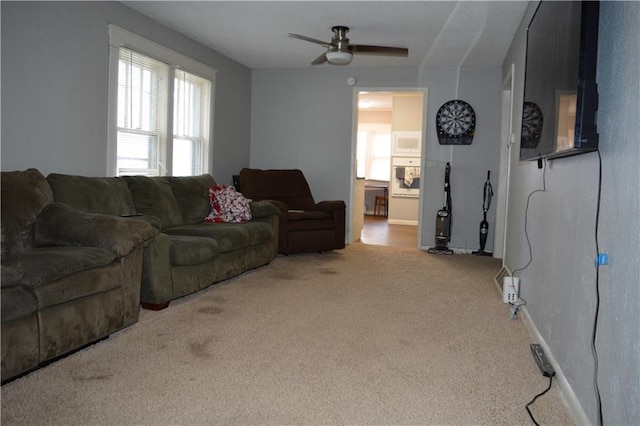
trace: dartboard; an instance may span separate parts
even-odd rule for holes
[[[454,144],[459,145],[466,145],[471,144],[475,131],[475,127],[476,117],[473,108],[467,103],[461,100],[452,100],[443,104],[437,112],[436,122],[439,144],[448,145]]]
[[[543,115],[541,109],[534,102],[524,102],[523,107],[522,129],[521,136],[521,144],[522,148],[535,148],[538,144],[540,140],[543,124]]]

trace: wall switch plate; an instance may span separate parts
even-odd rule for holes
[[[515,277],[504,277],[503,282],[503,302],[512,304],[516,303],[518,298],[519,284],[519,278]]]

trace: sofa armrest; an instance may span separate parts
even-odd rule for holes
[[[139,214],[134,214],[130,215],[121,215],[120,217],[132,219],[141,221],[145,222],[149,224],[159,231],[161,230],[162,224],[160,219],[155,216],[151,215]]]
[[[144,221],[107,215],[85,213],[77,211],[65,204],[54,203],[47,206],[41,211],[36,220],[35,231],[35,242],[37,246],[78,246],[97,247],[109,249],[119,256],[126,256],[138,245],[145,242],[155,236],[159,232],[154,227]]]
[[[324,201],[317,203],[312,210],[316,210],[328,212],[334,212],[339,210],[346,209],[346,205],[344,201],[340,200],[330,200],[328,201]]]
[[[284,210],[285,212],[287,208],[285,204],[283,203],[271,200],[263,200],[261,201],[254,201],[250,203],[251,208],[251,212],[253,217],[264,217],[272,215],[281,215]]]

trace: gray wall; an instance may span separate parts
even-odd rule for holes
[[[484,177],[497,166],[501,80],[501,69],[423,67],[370,69],[324,67],[311,70],[261,70],[253,71],[115,2],[2,2],[2,121],[1,170],[11,170],[38,167],[43,173],[56,172],[100,176],[106,171],[107,63],[107,24],[114,23],[218,69],[215,112],[214,175],[220,183],[230,183],[231,175],[248,165],[265,168],[298,167],[306,172],[316,199],[347,198],[351,172],[352,90],[346,83],[347,76],[356,76],[359,87],[405,88],[428,87],[427,134],[423,246],[433,245],[435,213],[442,205],[443,164],[452,160],[454,223],[452,247],[477,249]],[[600,227],[600,251],[609,253],[610,264],[600,270],[601,305],[597,344],[600,358],[600,385],[606,424],[640,424],[640,410],[637,400],[640,383],[640,271],[637,259],[640,248],[640,149],[639,136],[640,2],[602,2],[598,79],[600,94],[599,126],[603,164]],[[547,192],[534,194],[529,211],[529,227],[534,261],[520,276],[528,313],[558,362],[591,421],[596,422],[590,343],[595,307],[595,271],[593,266],[598,159],[596,153],[549,162],[546,172]],[[519,163],[517,148],[512,151],[512,173],[505,261],[513,268],[523,267],[530,257],[524,235],[524,211],[527,194],[542,186],[542,172],[531,163]],[[438,145],[433,124],[438,107],[454,97],[467,100],[475,109],[479,120],[473,146],[452,148]],[[525,39],[523,25],[506,59],[504,72],[515,62],[515,129],[520,129]],[[493,206],[488,220],[493,229]]]
[[[482,214],[482,190],[487,170],[496,172],[499,141],[500,118],[501,68],[439,68],[426,65],[420,69],[407,67],[379,68],[325,67],[305,69],[254,70],[252,88],[252,119],[251,166],[257,168],[299,168],[304,171],[316,200],[343,199],[349,204],[349,188],[352,170],[353,102],[353,91],[359,88],[402,89],[422,87],[429,87],[426,115],[427,146],[425,155],[426,163],[422,181],[425,185],[423,207],[423,233],[422,246],[433,246],[436,213],[443,205],[443,187],[444,165],[451,160],[454,215],[453,237],[450,247],[473,250],[479,247],[478,232]],[[467,146],[440,146],[436,140],[435,117],[438,109],[444,102],[457,98],[468,101],[475,109],[478,121],[473,145]],[[355,76],[357,83],[353,89],[346,84],[348,76]],[[486,250],[491,250],[493,231],[491,230]],[[488,217],[492,230],[494,212],[493,206]]]
[[[640,386],[640,268],[638,260],[640,245],[640,156],[638,109],[640,105],[640,2],[601,2],[598,69],[597,74],[600,99],[598,119],[602,160],[602,195],[598,235],[600,252],[609,253],[609,265],[600,268],[600,305],[596,344],[599,361],[599,383],[605,424],[640,424],[639,390]],[[526,198],[531,191],[542,188],[543,172],[546,179],[546,191],[531,196],[527,226],[532,247],[533,259],[530,265],[518,274],[521,278],[521,294],[527,302],[527,313],[560,367],[590,422],[597,423],[597,407],[593,383],[594,361],[591,344],[596,305],[595,237],[599,164],[597,152],[548,162],[546,172],[537,168],[535,163],[518,162],[518,148],[512,151],[512,167],[505,262],[513,269],[524,267],[530,259],[524,232]],[[515,63],[515,128],[519,132],[521,124],[525,42],[525,29],[535,6],[531,4],[505,61],[503,74]]]
[[[161,25],[117,2],[1,2],[2,34],[2,170],[16,170],[35,166],[45,175],[52,172],[98,176],[106,174],[108,58],[108,24],[112,23],[218,69],[215,99],[214,147],[213,151],[214,177],[221,183],[231,183],[231,175],[248,164],[250,136],[251,70]]]
[[[452,247],[474,249],[478,247],[478,226],[482,216],[482,183],[488,169],[495,170],[499,132],[500,69],[432,68],[427,64],[420,69],[403,67],[378,69],[325,67],[309,70],[251,70],[153,21],[117,2],[2,2],[2,171],[36,167],[46,174],[53,172],[99,176],[106,172],[106,150],[108,65],[107,24],[115,24],[216,68],[217,74],[213,161],[213,175],[221,183],[231,183],[231,176],[247,165],[266,168],[297,167],[305,171],[317,200],[335,198],[348,200],[352,153],[353,89],[345,83],[351,74],[358,79],[357,87],[404,88],[429,87],[427,118],[427,166],[424,172],[425,194],[423,209],[423,246],[433,245],[435,213],[443,205],[443,181],[444,163],[452,161],[454,220]],[[451,148],[438,146],[435,132],[435,114],[441,104],[455,98],[464,99],[475,108],[478,118],[477,133],[472,146]],[[494,214],[492,209],[488,218],[492,228]],[[487,249],[492,248],[491,231]]]
[[[420,71],[420,81],[429,88],[428,124],[426,157],[427,169],[425,179],[427,183],[423,213],[423,246],[434,246],[436,213],[444,205],[444,168],[447,162],[451,163],[451,185],[453,216],[452,234],[449,247],[456,249],[479,250],[479,225],[483,218],[483,188],[487,174],[487,170],[491,170],[492,186],[497,187],[497,171],[500,140],[501,72],[499,68],[482,68],[476,67],[464,68],[437,68],[425,66]],[[453,99],[461,99],[467,102],[473,107],[476,114],[476,131],[471,146],[445,146],[438,143],[435,126],[436,113],[442,104]],[[493,246],[493,232],[495,212],[495,200],[493,200],[487,219],[490,227],[485,251],[491,251]]]

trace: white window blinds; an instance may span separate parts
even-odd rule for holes
[[[173,128],[174,132],[173,141],[173,176],[196,175],[204,173],[208,156],[209,138],[209,128],[211,84],[209,80],[197,76],[181,70],[175,70],[174,89]]]
[[[216,70],[211,67],[114,25],[109,24],[109,90],[108,109],[107,172],[111,175],[196,175],[210,172],[213,138],[213,108]]]
[[[167,174],[167,121],[169,78],[169,66],[161,62],[126,48],[120,48],[118,75],[117,134],[117,175],[144,175],[155,176]]]

